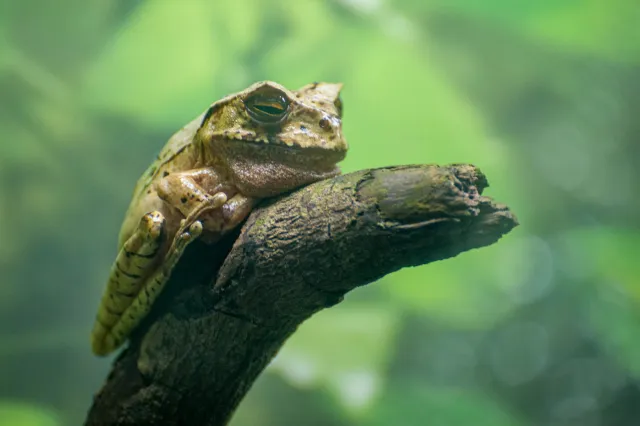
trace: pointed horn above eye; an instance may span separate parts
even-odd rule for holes
[[[323,93],[327,98],[334,99],[338,98],[342,89],[343,85],[342,83],[319,83],[316,90]]]
[[[321,93],[325,97],[329,99],[336,99],[339,95],[342,89],[343,85],[342,83],[334,83],[318,82],[314,82],[303,87],[298,91],[303,92],[312,91]]]

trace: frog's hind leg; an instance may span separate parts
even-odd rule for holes
[[[144,282],[157,263],[157,255],[162,243],[165,220],[162,214],[158,212],[152,212],[143,216],[135,232],[122,246],[112,267],[108,284],[102,299],[91,336],[92,351],[98,355],[105,355],[116,349],[119,345],[112,337],[113,329],[122,319],[124,313],[137,297]]]
[[[157,270],[145,281],[144,286],[122,314],[119,320],[113,327],[106,336],[105,340],[110,347],[116,348],[121,345],[130,333],[150,311],[151,307],[169,279],[172,271],[182,256],[187,246],[201,235],[203,228],[201,221],[195,221],[189,226],[187,230],[178,233],[174,239],[164,260]]]

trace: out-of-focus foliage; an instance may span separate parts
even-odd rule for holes
[[[213,101],[263,78],[294,88],[315,80],[343,81],[344,129],[351,146],[343,170],[411,163],[473,162],[488,175],[492,185],[487,193],[513,208],[523,225],[496,245],[428,266],[402,270],[348,296],[345,302],[312,318],[293,336],[238,410],[233,425],[532,425],[624,426],[640,419],[640,279],[639,182],[640,34],[640,3],[632,0],[475,1],[459,0],[182,0],[76,0],[16,2],[0,1],[0,273],[0,424],[22,425],[79,424],[108,369],[108,362],[90,356],[87,334],[115,251],[118,228],[135,181],[169,136]]]
[[[0,424],[5,425],[36,426],[57,426],[61,424],[54,413],[41,407],[15,401],[7,400],[0,403]]]

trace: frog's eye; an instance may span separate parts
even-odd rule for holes
[[[245,106],[250,117],[257,122],[261,124],[276,124],[283,120],[287,114],[289,109],[289,102],[286,97],[279,93],[261,93],[250,97],[245,100]]]

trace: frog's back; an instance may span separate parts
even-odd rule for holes
[[[124,219],[120,233],[119,248],[126,241],[142,216],[148,212],[157,208],[160,201],[151,189],[156,180],[162,177],[163,173],[186,170],[192,167],[192,154],[191,150],[193,138],[201,123],[204,115],[203,113],[174,134],[168,141],[155,159],[138,180],[133,193],[132,199]]]
[[[152,184],[169,163],[174,164],[179,168],[180,162],[175,162],[176,158],[182,154],[191,144],[194,136],[200,125],[204,114],[203,113],[173,135],[168,141],[162,149],[155,160],[150,165],[139,179],[136,185],[132,202],[135,202],[136,198],[143,194],[148,187]]]

